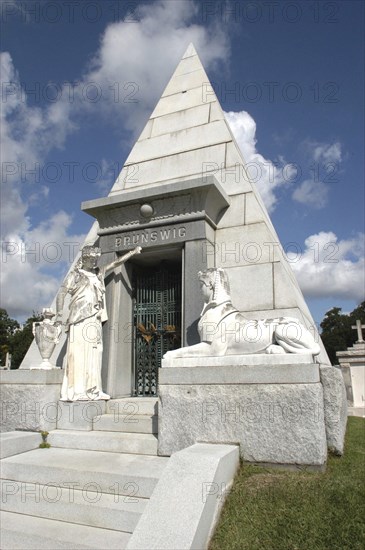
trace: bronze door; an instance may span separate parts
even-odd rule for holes
[[[152,268],[135,268],[133,282],[134,305],[133,310],[134,334],[134,359],[135,381],[134,396],[157,396],[158,373],[163,355],[168,351],[181,347],[181,265],[164,263],[160,266]]]

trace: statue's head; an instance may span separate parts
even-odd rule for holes
[[[86,265],[90,267],[95,267],[99,258],[101,255],[101,249],[98,247],[90,245],[87,245],[82,248],[81,255],[81,265]]]
[[[198,272],[198,280],[202,282],[209,289],[211,289],[212,294],[209,301],[213,301],[218,304],[228,300],[231,301],[230,294],[230,290],[229,279],[227,274],[225,270],[221,268],[210,268],[203,271]]]
[[[101,253],[101,251],[100,247],[98,247],[91,245],[87,245],[83,247],[81,253],[82,254],[82,258],[86,257],[90,257],[95,256],[100,257]]]

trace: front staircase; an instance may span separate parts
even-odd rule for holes
[[[132,398],[112,399],[106,403],[106,412],[93,418],[91,431],[68,429],[64,430],[60,429],[51,432],[48,439],[52,447],[99,451],[148,455],[157,456],[157,441],[158,425],[157,398]]]
[[[32,450],[4,458],[1,462],[2,508],[1,517],[1,549],[95,549],[121,549],[125,548],[169,459],[157,456],[157,398],[126,398],[111,400],[107,403],[105,413],[94,417],[86,429],[59,429],[50,432],[48,438],[51,448]]]

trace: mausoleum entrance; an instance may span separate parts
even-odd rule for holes
[[[130,395],[143,396],[157,395],[158,371],[164,353],[172,349],[199,343],[198,322],[203,305],[197,273],[214,265],[214,252],[215,232],[220,215],[230,205],[230,199],[213,175],[200,178],[157,185],[147,188],[125,190],[121,193],[83,203],[82,209],[98,220],[98,245],[101,249],[101,266],[105,265],[137,247],[142,247],[142,252],[113,272],[106,280],[106,304],[109,317],[103,328],[103,365],[102,374],[103,388],[114,398]]]
[[[182,347],[182,268],[181,261],[163,261],[155,266],[133,266],[133,338],[134,396],[157,396],[158,374],[163,355],[168,351]]]

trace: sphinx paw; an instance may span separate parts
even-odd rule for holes
[[[284,349],[281,346],[273,344],[271,345],[269,345],[267,349],[266,347],[266,353],[269,354],[284,354],[286,353]]]

